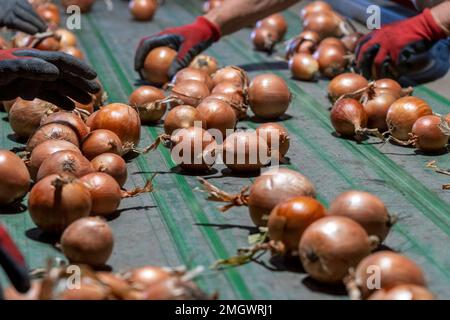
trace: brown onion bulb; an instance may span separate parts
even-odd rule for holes
[[[95,100],[96,99],[94,95],[92,95],[92,100],[91,102],[87,104],[83,104],[77,101],[73,100],[73,101],[75,104],[75,110],[77,111],[82,110],[86,111],[90,114],[92,114],[94,112],[94,108]]]
[[[347,51],[351,53],[355,53],[358,42],[361,38],[363,35],[364,34],[357,32],[355,32],[348,35],[344,36],[341,40],[345,47]]]
[[[117,155],[112,153],[104,153],[99,155],[92,160],[91,159],[91,163],[93,167],[96,172],[102,172],[108,174],[114,178],[121,188],[126,182],[128,176],[126,163],[123,158]]]
[[[60,41],[60,44],[62,48],[67,47],[76,47],[77,45],[77,38],[75,34],[71,31],[66,29],[60,28],[55,31],[55,34],[59,37]]]
[[[91,195],[92,202],[91,215],[102,216],[107,216],[113,214],[119,206],[122,199],[122,195],[120,187],[114,178],[107,174],[102,172],[92,172],[94,173],[87,174],[81,177],[80,180],[88,189]]]
[[[95,117],[93,117],[91,125],[91,130],[106,129],[115,133],[120,139],[124,145],[128,144],[134,146],[138,146],[140,139],[141,122],[137,111],[128,105],[120,103],[114,103],[103,107],[96,113]]]
[[[322,38],[329,37],[341,37],[343,34],[341,27],[343,20],[336,12],[328,10],[309,14],[303,18],[303,29],[317,32]]]
[[[43,142],[49,140],[64,140],[70,142],[78,147],[79,145],[79,141],[77,133],[72,129],[64,124],[54,123],[49,123],[38,128],[28,141],[26,146],[26,150],[30,152],[38,145]]]
[[[344,43],[339,39],[335,37],[329,37],[325,38],[320,42],[319,47],[337,46],[345,51],[346,49]]]
[[[119,155],[126,153],[124,149],[121,141],[119,137],[113,132],[109,130],[103,129],[99,129],[93,131],[89,133],[87,137],[82,141],[80,149],[85,157],[90,160],[104,153],[113,153]]]
[[[0,150],[0,206],[10,204],[17,200],[22,199],[28,191],[30,186],[30,175],[23,161],[12,152],[5,150]]]
[[[142,123],[155,123],[159,121],[164,115],[167,108],[167,104],[163,102],[165,95],[164,91],[158,88],[151,86],[141,86],[132,93],[129,98],[129,104],[137,108]]]
[[[49,157],[43,161],[38,171],[36,178],[38,181],[50,175],[57,174],[64,175],[62,174],[71,175],[77,177],[81,177],[89,173],[95,172],[90,162],[79,152],[68,150],[63,150],[54,153]]]
[[[389,93],[394,95],[398,98],[397,99],[404,96],[404,90],[398,82],[392,79],[386,78],[385,79],[381,79],[377,80],[373,83],[373,86],[375,93],[379,94],[388,92]]]
[[[331,80],[328,86],[328,95],[331,101],[335,101],[342,96],[348,94],[354,93],[359,90],[366,88],[369,84],[367,80],[362,76],[358,74],[352,73],[344,73],[337,76]],[[358,99],[362,96],[363,92],[358,95],[352,95],[352,98]]]
[[[345,55],[346,54],[344,49],[334,45],[323,45],[325,46],[320,46],[314,54],[313,57],[318,61],[320,70],[323,75],[331,79],[339,74],[344,72],[348,62]]]
[[[388,131],[388,127],[386,121],[387,114],[390,107],[394,102],[398,99],[395,94],[384,91],[379,94],[377,94],[373,97],[368,99],[363,105],[368,118],[367,128],[373,128],[377,129],[382,133]]]
[[[288,26],[286,21],[282,14],[277,13],[269,16],[257,22],[256,27],[258,28],[265,27],[269,27],[274,29],[277,31],[279,39],[283,39],[287,31]]]
[[[443,132],[440,127],[441,121],[441,117],[434,115],[427,115],[419,118],[414,124],[412,128],[412,133],[411,135],[414,146],[425,153],[435,153],[443,151],[446,148],[449,141],[449,135]]]
[[[327,214],[331,216],[343,216],[354,220],[362,226],[370,236],[377,236],[380,242],[384,241],[384,240],[388,234],[393,222],[383,202],[376,196],[364,191],[348,191],[341,194],[332,202]]]
[[[34,185],[29,195],[28,204],[28,209],[31,217],[35,224],[43,231],[53,233],[61,233],[73,222],[81,218],[89,216],[92,203],[89,191],[82,183],[78,182],[69,176],[60,176],[55,174],[44,178]]]
[[[155,0],[133,0],[129,2],[129,9],[131,13],[136,20],[143,21],[151,21],[158,7],[158,2]]]
[[[202,54],[195,57],[189,66],[193,68],[199,69],[205,71],[208,75],[212,75],[216,72],[218,68],[218,64],[217,60],[213,57],[206,55],[202,55]]]
[[[198,105],[197,110],[199,113],[202,120],[206,125],[206,129],[216,129],[220,131],[222,139],[223,139],[229,134],[233,132],[237,122],[236,114],[234,110],[230,105],[223,101],[218,99],[211,99],[207,101],[204,101]]]
[[[63,233],[61,237],[61,248],[64,254],[69,260],[71,263],[80,264],[84,264],[96,267],[104,266],[112,253],[114,242],[113,234],[111,229],[107,223],[102,219],[97,217],[87,217],[79,219],[68,226]]]
[[[141,72],[145,79],[151,83],[159,86],[163,85],[169,81],[168,73],[170,66],[177,55],[176,51],[168,47],[159,47],[150,51],[146,58],[144,63],[144,67]]]
[[[124,279],[134,286],[140,289],[143,289],[151,287],[162,281],[164,281],[174,276],[170,272],[160,267],[154,266],[145,266],[138,268],[134,269],[128,272],[124,275]]]
[[[54,36],[49,36],[51,37],[48,37],[38,41],[36,45],[34,47],[35,49],[45,51],[57,51],[61,48],[59,40]]]
[[[211,92],[212,94],[216,94],[233,95],[237,94],[241,96],[243,100],[244,98],[244,91],[242,87],[235,82],[231,81],[224,81],[219,83],[215,86]]]
[[[16,101],[18,99],[14,99],[12,100],[2,101],[3,106],[7,114],[8,113],[9,113],[12,107]]]
[[[276,44],[276,43],[280,41],[280,36],[277,30],[273,27],[267,26],[262,27],[258,27],[253,30],[251,34],[251,39],[255,49],[259,51],[270,52],[272,51]]]
[[[201,122],[204,129],[207,125],[204,123],[200,114],[197,109],[191,106],[187,105],[181,105],[174,108],[168,112],[164,121],[164,130],[166,134],[171,135],[175,130],[184,128],[188,128],[194,126],[196,122]]]
[[[247,108],[248,108],[244,101],[245,99],[243,94],[237,93],[226,94],[222,93],[212,93],[212,94],[203,100],[202,103],[205,102],[205,103],[211,100],[216,99],[223,101],[230,105],[233,109],[238,120],[240,120],[244,119],[247,115]]]
[[[38,6],[37,6],[36,10],[38,14],[46,23],[50,24],[59,25],[61,20],[59,12],[59,8],[53,3],[44,3]]]
[[[212,79],[215,86],[220,83],[224,81],[230,81],[243,88],[246,88],[249,82],[249,79],[246,71],[236,66],[228,66],[218,70],[212,75]]]
[[[345,137],[350,137],[359,136],[363,133],[363,129],[367,127],[367,116],[361,103],[354,99],[349,98],[345,98],[337,101],[333,106],[330,114],[331,122],[337,133]]]
[[[293,77],[300,80],[307,80],[305,81],[313,80],[317,75],[319,71],[319,66],[318,62],[314,59],[312,55],[307,53],[296,53],[290,58],[289,63],[289,68]]]
[[[328,283],[332,284],[341,282],[348,273],[350,268],[356,267],[360,261],[370,254],[373,247],[369,237],[364,229],[357,223],[349,218],[337,216],[330,216],[321,219],[311,224],[304,232],[299,245],[299,254],[304,268],[309,275],[315,280],[324,283]]]
[[[4,295],[5,300],[18,300],[22,301],[31,300],[39,300],[40,293],[42,284],[42,280],[35,280],[31,281],[31,286],[29,290],[25,293],[20,293],[12,286],[6,288],[3,293]]]
[[[213,87],[213,83],[211,78],[209,74],[205,71],[196,68],[190,67],[189,67],[179,70],[172,80],[172,84],[176,85],[177,84],[185,81],[192,80],[199,81],[207,85],[207,86],[210,91]]]
[[[303,19],[308,15],[312,13],[317,13],[325,11],[331,11],[333,10],[331,6],[327,2],[323,1],[314,1],[312,2],[301,9],[300,16]]]
[[[190,105],[194,107],[197,107],[203,99],[207,97],[210,93],[208,86],[204,83],[200,81],[190,80],[185,80],[174,85],[171,91],[170,97],[181,100],[182,104]]]
[[[404,285],[399,285],[392,288],[388,290],[378,290],[367,299],[369,300],[435,300],[434,295],[427,289],[421,286],[410,284],[402,284]]]
[[[281,241],[285,246],[288,252],[296,252],[302,235],[309,225],[325,216],[325,207],[318,201],[310,197],[295,197],[280,203],[271,211],[268,222],[268,234],[270,239],[274,241]]]
[[[60,47],[59,51],[70,55],[77,58],[81,60],[84,60],[85,58],[84,53],[78,48],[74,46],[66,46],[61,48]]]
[[[82,13],[86,13],[90,11],[92,7],[95,2],[95,0],[62,0],[61,2],[63,6],[67,9],[67,7],[72,6],[70,5],[75,5],[79,7]]]
[[[276,152],[282,159],[286,155],[289,149],[290,143],[290,139],[289,134],[286,128],[280,124],[276,123],[266,123],[259,126],[256,130],[256,134],[267,142],[268,147],[272,155]],[[276,144],[272,142],[272,138],[278,140]],[[275,145],[279,146],[275,149]]]
[[[288,85],[281,77],[271,74],[265,74],[257,76],[253,79],[248,89],[248,98],[250,107],[256,116],[263,119],[268,120],[276,119],[282,116],[287,110],[291,101],[291,94]]]
[[[87,126],[83,121],[80,116],[72,112],[59,111],[42,117],[40,125],[42,126],[46,124],[53,123],[58,123],[63,124],[69,127],[75,131],[78,135],[79,140],[81,140],[87,136],[89,132],[89,128]]]
[[[211,298],[202,292],[193,282],[189,281],[185,281],[178,277],[171,277],[167,279],[159,282],[154,285],[149,287],[144,293],[144,299],[147,300],[206,300]]]
[[[308,30],[303,30],[298,36],[294,38],[289,41],[286,47],[286,58],[290,58],[293,55],[297,53],[305,53],[312,54],[315,50],[321,39],[318,33]]]
[[[409,141],[409,134],[412,130],[413,125],[420,117],[433,114],[431,107],[422,99],[415,97],[403,97],[394,102],[389,109],[387,115],[386,119],[390,134],[395,138],[402,141]]]

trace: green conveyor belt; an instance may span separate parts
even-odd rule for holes
[[[431,290],[441,298],[450,298],[450,254],[447,248],[450,235],[450,193],[441,190],[441,185],[450,181],[449,177],[439,175],[425,168],[426,163],[436,159],[442,167],[450,167],[449,154],[428,156],[416,153],[413,149],[379,144],[373,139],[357,144],[353,141],[336,138],[329,120],[329,103],[326,97],[327,80],[311,83],[291,80],[286,64],[275,58],[253,51],[249,38],[250,30],[246,29],[225,38],[207,51],[223,65],[235,64],[244,67],[253,78],[257,74],[270,72],[280,75],[287,80],[294,96],[288,115],[281,123],[290,131],[292,142],[288,155],[291,160],[290,167],[303,173],[313,181],[317,188],[320,200],[327,205],[341,192],[351,189],[363,189],[380,196],[386,203],[390,211],[400,218],[385,243],[388,248],[401,252],[414,259],[424,268]],[[155,152],[141,156],[129,162],[129,179],[127,188],[141,185],[156,171],[155,192],[136,198],[123,200],[118,216],[110,220],[116,239],[114,251],[109,263],[116,271],[147,264],[178,266],[211,265],[215,260],[233,255],[238,247],[247,246],[247,236],[256,231],[245,208],[234,208],[225,214],[218,212],[216,203],[207,201],[204,194],[194,190],[199,185],[194,176],[186,175],[175,168],[168,151],[161,147]],[[98,1],[92,13],[82,17],[82,29],[77,34],[88,61],[94,66],[109,95],[110,102],[125,102],[137,83],[137,76],[133,69],[134,51],[140,38],[170,26],[188,23],[201,12],[201,0],[167,0],[151,23],[138,23],[130,18],[125,1],[114,1],[114,11],[107,11],[103,1]],[[322,286],[309,279],[298,263],[283,261],[265,254],[256,261],[247,265],[222,271],[206,271],[199,280],[199,285],[209,292],[219,291],[222,299],[346,299],[345,292],[340,288]],[[61,255],[37,230],[26,212],[16,213],[1,211],[0,220],[5,223],[22,250],[31,268],[42,266],[48,257]],[[235,177],[222,167],[218,166],[208,177],[211,182],[228,191],[237,191],[252,181],[253,177]],[[450,113],[450,101],[426,86],[416,87],[415,95],[427,99],[437,113]],[[17,146],[3,112],[0,130],[1,148],[10,148]],[[284,13],[289,25],[289,37],[300,31],[297,6]],[[162,126],[142,127],[142,145],[149,145],[162,130]],[[250,120],[239,123],[239,127],[254,128],[259,124]]]

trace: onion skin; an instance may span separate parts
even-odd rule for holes
[[[38,42],[34,48],[38,50],[47,51],[57,51],[60,49],[60,45],[59,41],[56,37],[52,36],[50,37],[48,37]]]
[[[57,175],[51,175],[44,178],[34,185],[29,195],[28,204],[28,209],[31,217],[34,222],[41,230],[51,233],[61,233],[73,222],[78,219],[89,216],[92,203],[89,191],[84,185],[79,182],[75,181],[70,177],[64,177]]]
[[[159,103],[160,101],[165,99],[165,95],[164,91],[158,88],[151,86],[141,86],[132,93],[129,98],[129,104],[137,108],[142,123],[155,123],[159,121],[164,115],[166,111],[167,107],[165,103]]]
[[[320,70],[323,75],[331,79],[340,74],[345,72],[346,67],[348,63],[347,59],[345,57],[346,52],[343,48],[333,45],[321,45],[314,54],[313,57],[318,61]]]
[[[373,98],[368,100],[367,102],[363,104],[365,111],[368,117],[367,127],[372,129],[374,128],[378,129],[382,133],[388,131],[388,127],[386,121],[388,111],[390,107],[398,98],[393,94],[386,92],[380,94],[376,94]]]
[[[5,300],[18,300],[23,301],[28,300],[26,301],[33,300],[38,300],[39,298],[40,293],[41,289],[41,281],[39,280],[35,280],[31,282],[31,288],[25,293],[21,293],[17,292],[15,288],[12,286],[6,288],[3,293],[5,298]]]
[[[409,141],[409,133],[411,133],[413,125],[420,117],[433,114],[432,110],[428,104],[422,99],[415,97],[403,97],[394,102],[389,109],[387,115],[386,119],[390,134],[395,138],[402,141]]]
[[[369,237],[364,229],[359,224],[348,218],[336,216],[330,216],[321,219],[310,225],[305,231],[300,241],[299,248],[300,257],[304,268],[309,275],[315,280],[324,283],[335,284],[341,282],[348,273],[349,269],[357,266],[360,261],[370,254],[372,246]]]
[[[190,65],[190,67],[202,70],[204,71],[211,76],[211,75],[217,71],[218,67],[218,63],[216,59],[210,56],[204,55],[197,55],[193,60]]]
[[[299,173],[289,169],[281,168],[268,171],[256,178],[250,189],[248,204],[250,215],[252,220],[256,226],[267,226],[267,219],[275,206],[291,198],[296,197],[305,196],[315,198],[316,194],[314,186],[306,177]]]
[[[425,153],[436,153],[445,150],[449,141],[449,136],[444,133],[440,128],[441,118],[435,115],[431,115],[427,116],[424,116],[418,119],[414,124],[412,128],[412,139],[415,147]]]
[[[368,235],[377,237],[380,242],[384,241],[390,230],[392,223],[389,213],[384,204],[379,198],[367,192],[361,191],[348,191],[341,194],[332,202],[327,214],[330,216],[343,216],[351,219],[360,224],[366,231]]]
[[[28,191],[30,187],[30,175],[23,161],[12,152],[5,150],[0,150],[0,206],[10,204],[17,200],[22,199]]]
[[[330,114],[331,122],[337,133],[345,137],[354,137],[355,135],[359,135],[358,131],[362,129],[367,127],[367,123],[368,119],[363,106],[357,100],[349,98],[344,98],[336,102],[333,107]]]
[[[224,81],[219,83],[215,86],[211,92],[213,94],[219,94],[230,95],[228,96],[239,94],[237,95],[244,96],[244,92],[242,86],[238,85],[236,82],[230,81]]]
[[[233,109],[238,120],[246,119],[247,115],[247,106],[245,103],[245,99],[243,93],[234,93],[230,94],[218,93],[212,93],[212,94],[203,100],[202,103],[205,103],[211,100],[213,100],[217,99],[225,102],[230,105]]]
[[[348,94],[353,93],[358,90],[362,89],[368,86],[368,82],[363,76],[353,73],[344,73],[337,76],[331,80],[328,86],[328,95],[331,101],[335,101],[342,96]],[[360,96],[351,96],[355,99],[359,99],[362,96],[362,92]]]
[[[330,11],[334,10],[332,8],[327,2],[323,1],[313,1],[313,2],[307,5],[301,10],[300,15],[300,16],[303,20],[308,14],[321,12],[326,11]]]
[[[70,142],[79,148],[79,141],[77,133],[72,129],[66,125],[58,123],[49,123],[38,128],[30,138],[27,143],[26,150],[30,152],[39,144],[49,140],[64,140]]]
[[[43,116],[41,120],[41,126],[50,123],[58,123],[63,124],[69,127],[75,131],[78,135],[79,140],[81,140],[87,136],[89,132],[89,128],[87,126],[80,117],[76,114],[71,112],[60,111],[51,114]]]
[[[358,42],[364,34],[357,32],[354,33],[352,33],[349,35],[344,36],[341,40],[345,47],[347,51],[351,53],[355,53]]]
[[[256,27],[258,28],[265,27],[269,27],[274,29],[277,31],[279,39],[283,39],[286,33],[288,28],[287,23],[285,19],[282,14],[277,13],[269,16],[257,22]]]
[[[86,111],[90,114],[94,113],[94,107],[96,100],[96,99],[95,95],[90,95],[92,96],[92,100],[90,103],[86,104],[79,103],[78,101],[73,100],[73,102],[75,103],[75,107],[78,111],[78,109]]]
[[[148,21],[152,20],[156,11],[158,7],[158,4],[156,0],[132,0],[129,4],[129,9],[134,18],[135,19],[139,21]]]
[[[172,84],[177,84],[185,81],[192,80],[199,81],[207,85],[207,86],[210,91],[213,87],[213,82],[209,74],[205,71],[196,68],[190,67],[189,67],[179,70],[172,80]]]
[[[277,123],[266,123],[259,126],[256,130],[256,134],[267,142],[268,148],[273,156],[273,152],[278,152],[282,159],[287,153],[289,149],[290,143],[290,139],[289,134],[286,128],[281,125]],[[273,150],[272,145],[272,133],[276,139],[278,137],[278,150]]]
[[[326,10],[326,11],[317,12],[306,15],[303,20],[303,29],[317,32],[322,38],[331,37],[338,37],[342,36],[342,32],[340,26],[342,19],[333,11]]]
[[[220,83],[224,81],[229,81],[233,82],[238,86],[245,88],[247,85],[249,81],[247,73],[242,69],[238,67],[234,66],[228,66],[217,70],[217,72],[212,75],[212,79],[215,86]]]
[[[210,93],[208,86],[204,83],[200,81],[192,80],[185,80],[174,85],[171,92],[171,97],[181,100],[185,105],[190,105],[196,108],[200,104],[203,99],[207,97]]]
[[[16,102],[17,98],[16,99],[4,101],[2,101],[2,103],[6,113],[9,113],[11,109],[15,102]]]
[[[136,268],[125,274],[124,278],[132,285],[142,290],[153,286],[162,281],[164,281],[172,277],[171,273],[164,269],[160,267],[152,266],[143,266],[145,267]]]
[[[150,51],[145,60],[143,70],[141,70],[142,75],[144,76],[146,80],[155,85],[159,86],[163,85],[169,81],[168,72],[170,66],[177,55],[176,51],[168,47],[159,47]]]
[[[50,157],[43,161],[38,171],[36,178],[38,181],[48,176],[55,174],[64,174],[71,175],[78,178],[90,173],[95,172],[91,164],[88,159],[87,159],[78,152],[68,150],[64,150],[53,153]]]
[[[197,109],[191,106],[187,105],[181,105],[174,108],[168,112],[164,121],[164,130],[166,134],[171,135],[175,130],[184,128],[188,128],[194,126],[196,122],[201,122],[203,128],[206,128],[206,124],[204,123],[200,114]]]
[[[97,112],[91,123],[91,130],[106,129],[115,133],[120,139],[124,145],[129,144],[135,146],[139,145],[140,137],[141,122],[139,116],[139,115],[135,109],[125,104],[118,103],[114,103],[103,107]]]
[[[126,163],[125,163],[124,159],[116,154],[110,153],[104,153],[92,159],[91,163],[93,167],[96,172],[103,172],[108,174],[114,178],[121,188],[126,182],[128,176]]]
[[[307,81],[312,80],[316,77],[319,71],[319,66],[318,62],[314,59],[312,55],[307,53],[296,53],[290,58],[289,63],[289,68],[294,78]]]
[[[256,50],[266,52],[271,52],[276,44],[276,43],[280,41],[279,35],[278,31],[274,28],[269,26],[263,27],[258,27],[253,30],[251,34],[251,39]]]
[[[380,79],[375,81],[373,86],[374,88],[375,93],[379,94],[387,92],[393,94],[397,97],[397,99],[401,98],[404,94],[403,89],[399,83],[392,79],[387,78],[383,79]]]
[[[41,18],[47,23],[51,25],[51,24],[58,25],[60,24],[61,20],[59,12],[59,9],[55,4],[51,3],[44,3],[38,6],[37,5],[36,11]]]
[[[359,263],[355,271],[354,280],[359,289],[362,298],[366,298],[370,295],[375,292],[375,289],[368,289],[368,278],[373,276],[374,267],[378,268],[377,274],[380,276],[380,289],[386,289],[388,290],[396,286],[404,284],[418,285],[419,286],[426,287],[426,283],[424,275],[420,267],[408,258],[397,253],[389,251],[379,251],[367,257]]]
[[[399,285],[392,288],[388,290],[378,290],[367,299],[369,300],[436,300],[433,294],[425,288],[420,286],[407,284],[402,284],[404,285]]]
[[[103,129],[99,129],[91,132],[89,134],[82,142],[81,146],[81,150],[83,154],[87,159],[91,160],[100,155],[104,153],[113,153],[118,155],[122,155],[123,151],[122,143],[119,137],[113,132],[109,130]]]
[[[77,45],[77,38],[75,34],[71,31],[70,31],[66,29],[60,28],[55,31],[55,33],[59,38],[60,44],[62,48],[67,47],[76,47]]]
[[[84,54],[81,50],[74,46],[66,46],[61,48],[60,47],[59,51],[70,55],[75,57],[81,60],[84,60],[85,58]]]
[[[84,264],[96,267],[105,265],[111,254],[113,249],[114,241],[112,230],[104,220],[96,217],[85,217],[77,220],[66,228],[61,237],[61,249],[71,263],[80,264]]]
[[[250,107],[256,116],[262,119],[269,120],[276,119],[284,115],[288,108],[291,100],[291,94],[286,82],[281,78],[272,74],[263,74],[254,78],[248,89],[248,96]]]
[[[215,99],[203,102],[198,105],[197,110],[199,113],[202,120],[206,125],[206,129],[215,129],[219,130],[224,139],[230,132],[233,132],[237,122],[236,114],[234,110],[230,105],[225,102],[221,100]]]
[[[300,240],[304,232],[309,225],[325,216],[325,207],[319,202],[313,198],[309,197],[296,197],[280,203],[271,211],[268,222],[268,234],[270,239],[274,241],[280,241],[285,245],[287,252],[293,252],[297,251]]]
[[[94,172],[81,177],[80,180],[88,189],[91,195],[92,202],[91,215],[100,216],[108,216],[115,212],[119,206],[122,198],[120,186],[119,185],[114,178],[107,174],[102,172]]]

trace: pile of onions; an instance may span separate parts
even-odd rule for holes
[[[280,159],[284,157],[287,153],[289,149],[290,143],[290,139],[289,134],[285,127],[277,123],[266,123],[259,126],[256,130],[256,134],[261,138],[265,140],[269,149],[271,155],[273,156],[278,153]],[[276,139],[276,142],[272,142],[272,138]]]
[[[387,300],[391,301],[398,300],[434,300],[435,298],[433,294],[427,289],[421,286],[410,284],[402,284],[404,285],[399,285],[387,290],[378,290],[367,299],[370,300]]]
[[[412,144],[418,149],[426,153],[435,153],[443,151],[446,148],[449,141],[449,136],[450,132],[446,132],[442,130],[440,126],[442,121],[440,116],[433,115],[427,115],[419,118],[414,124],[412,128],[412,133],[410,134],[411,140],[405,144]]]
[[[265,27],[273,28],[278,34],[278,39],[283,39],[287,31],[288,26],[286,21],[282,14],[277,13],[269,16],[257,22],[256,27],[259,28],[267,28]]]
[[[12,129],[17,136],[23,138],[29,138],[36,130],[40,126],[42,118],[46,113],[56,111],[57,107],[52,104],[39,99],[35,99],[31,101],[24,100],[19,97],[15,102],[11,108],[9,112],[9,123]]]
[[[90,161],[93,167],[96,172],[102,172],[107,174],[114,178],[121,188],[123,187],[126,181],[128,176],[126,163],[125,163],[124,159],[116,154],[110,153],[104,153],[99,155]]]
[[[343,18],[333,11],[327,10],[308,14],[304,17],[303,22],[303,29],[317,32],[321,38],[330,37],[341,37],[344,33]]]
[[[171,65],[177,54],[176,51],[168,47],[159,47],[150,51],[145,60],[143,69],[140,71],[146,80],[155,85],[161,86],[169,82],[168,72]]]
[[[71,31],[70,31],[66,29],[60,28],[55,31],[55,35],[59,38],[59,40],[61,47],[76,47],[78,42],[77,39],[76,35]]]
[[[128,152],[128,148],[124,148],[120,139],[115,133],[109,130],[103,129],[99,129],[93,131],[89,133],[87,137],[82,141],[80,149],[85,157],[90,160],[104,153],[113,153],[118,155],[122,155]]]
[[[307,81],[312,80],[316,78],[319,71],[319,65],[312,55],[308,53],[296,53],[290,58],[289,63],[289,68],[294,78]]]
[[[213,74],[217,71],[218,67],[218,63],[216,59],[210,56],[201,54],[195,57],[189,66],[193,68],[194,68],[205,71],[208,75],[212,75]]]
[[[327,2],[323,1],[313,1],[301,9],[300,16],[303,19],[308,15],[312,13],[317,13],[326,11],[330,11],[334,10],[332,8]]]
[[[25,165],[21,159],[12,152],[5,150],[0,150],[0,206],[10,204],[17,200],[22,199],[28,191],[30,186],[30,175]]]
[[[206,126],[203,122],[202,118],[200,114],[197,109],[191,106],[187,105],[181,105],[174,108],[168,112],[164,121],[164,130],[166,134],[171,135],[175,130],[184,128],[188,128],[193,126],[197,123],[201,122],[204,129]]]
[[[411,133],[414,123],[421,117],[433,114],[431,107],[422,99],[415,97],[403,97],[394,102],[389,108],[386,119],[389,131],[393,138],[403,141],[409,141],[409,133]]]
[[[92,204],[91,196],[88,189],[80,182],[69,176],[61,176],[56,174],[48,176],[36,183],[29,194],[28,205],[29,212],[33,221],[41,230],[51,233],[61,233],[73,222],[81,218],[89,216]]]
[[[262,27],[258,27],[253,30],[251,34],[251,39],[256,50],[260,51],[271,52],[276,44],[280,39],[279,33],[274,27],[268,26],[264,26]]]
[[[159,121],[164,115],[167,108],[167,104],[163,100],[165,99],[165,95],[164,91],[158,88],[151,86],[141,86],[132,93],[129,98],[129,104],[137,108],[140,118],[142,123],[155,123]]]
[[[205,71],[193,67],[189,67],[179,70],[172,80],[172,84],[176,85],[177,84],[185,81],[192,80],[199,81],[205,84],[208,88],[210,90],[212,89],[214,85],[212,80],[209,74]]]
[[[59,9],[56,4],[48,2],[44,3],[37,6],[36,10],[39,16],[46,22],[51,25],[59,25],[61,20],[60,16]]]
[[[350,98],[345,98],[337,101],[332,108],[330,115],[331,121],[332,124],[338,134],[345,137],[359,137],[365,134],[368,120],[364,108],[361,103],[354,99]]]
[[[197,107],[203,99],[207,97],[210,93],[208,86],[204,82],[193,80],[185,80],[177,83],[172,87],[170,97],[181,101],[179,104],[183,104],[190,105],[194,107]]]
[[[222,138],[223,139],[229,134],[234,131],[235,126],[237,122],[236,114],[233,108],[229,104],[224,101],[217,99],[210,99],[200,103],[196,109],[197,109],[202,120],[206,125],[207,130],[214,129],[219,130]]]
[[[56,174],[63,175],[70,175],[76,177],[81,177],[89,173],[94,172],[94,170],[89,160],[84,157],[80,152],[68,150],[63,150],[54,153],[42,162],[37,174],[36,178],[38,181],[48,176]]]
[[[78,147],[79,143],[78,134],[70,127],[66,125],[58,123],[49,123],[38,128],[30,138],[27,143],[26,150],[30,152],[38,145],[43,142],[49,140],[64,140],[69,142],[73,144]]]
[[[106,129],[115,133],[120,139],[124,145],[138,146],[140,139],[141,122],[137,111],[128,105],[119,103],[114,103],[103,107],[95,113],[95,115],[91,121],[90,126],[91,130]]]
[[[90,11],[92,7],[95,2],[95,0],[62,0],[61,2],[63,6],[67,9],[67,7],[72,6],[70,5],[75,5],[79,7],[82,13],[86,13]]]
[[[380,243],[385,239],[388,234],[390,229],[393,224],[393,220],[383,202],[376,196],[364,191],[348,191],[339,195],[332,203],[326,215],[335,216],[343,216],[351,219],[360,224],[366,231],[368,235],[377,237]]]
[[[69,127],[74,130],[77,134],[80,141],[86,137],[89,133],[89,129],[83,121],[80,116],[72,112],[59,111],[48,115],[44,115],[41,120],[41,126],[51,123],[56,123],[63,124]]]
[[[353,276],[346,283],[349,294],[352,299],[368,298],[377,289],[367,287],[371,282],[369,277],[373,277],[373,271],[376,267],[380,282],[380,289],[390,289],[396,286],[404,284],[416,285],[426,287],[426,283],[424,275],[420,267],[414,262],[408,258],[395,252],[387,251],[380,251],[363,259],[357,266]]]
[[[264,74],[258,76],[253,79],[248,89],[248,100],[252,111],[258,118],[269,120],[276,119],[284,115],[288,108],[291,101],[291,94],[287,83],[280,77],[273,74]]]
[[[220,83],[225,81],[229,81],[234,83],[238,86],[244,89],[248,86],[249,80],[247,73],[242,69],[236,66],[227,66],[216,71],[212,76],[214,86]]]
[[[155,0],[133,0],[129,2],[129,9],[132,15],[136,20],[143,21],[151,21],[158,7],[158,2]]]
[[[113,234],[111,229],[107,223],[102,219],[97,217],[86,217],[75,221],[66,228],[61,237],[61,248],[64,254],[69,260],[71,263],[80,264],[84,264],[96,267],[104,266],[112,253],[114,242]]]
[[[356,267],[360,261],[370,254],[375,245],[373,241],[359,224],[349,218],[338,216],[328,216],[313,223],[305,230],[299,244],[299,252],[303,267],[312,278],[317,281],[331,284],[340,283],[348,273],[350,268]]]
[[[319,64],[319,68],[322,74],[330,79],[336,76],[341,73],[345,72],[348,62],[346,57],[346,53],[344,48],[337,45],[329,44],[321,44],[316,51],[313,56],[317,60]]]
[[[369,83],[364,77],[358,74],[352,73],[344,73],[337,76],[331,80],[328,86],[328,95],[332,103],[342,96],[354,93],[368,87]],[[360,95],[352,95],[351,97],[355,99],[359,99],[363,93],[362,91]]]
[[[320,202],[313,198],[309,197],[295,197],[280,203],[271,211],[267,225],[269,238],[274,241],[281,241],[289,252],[297,252],[300,240],[305,230],[314,222],[324,217],[325,215],[325,208]]]

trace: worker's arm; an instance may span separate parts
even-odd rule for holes
[[[179,27],[166,29],[159,33],[142,39],[137,50],[135,58],[135,70],[140,73],[147,55],[152,49],[162,46],[168,46],[179,52],[169,71],[169,77],[171,77],[179,70],[189,65],[193,58],[223,36],[237,31],[267,16],[287,8],[301,0],[227,0],[218,8],[214,9],[205,15],[199,17],[191,24]]]

